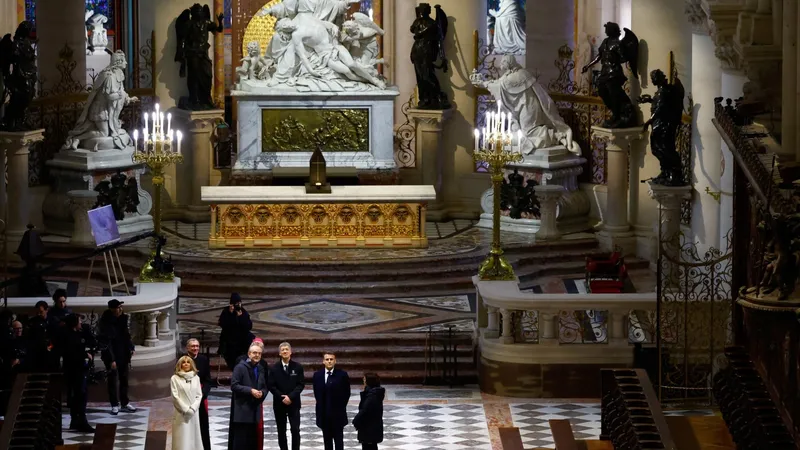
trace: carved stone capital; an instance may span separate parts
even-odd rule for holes
[[[204,132],[209,133],[213,130],[217,123],[224,120],[224,110],[204,110],[198,111],[176,110],[174,115],[185,124],[187,132],[202,133]]]
[[[708,16],[703,8],[700,0],[685,0],[685,13],[692,26],[692,33],[710,35],[710,29],[708,20]]]
[[[408,116],[417,123],[417,125],[425,129],[429,129],[439,131],[442,129],[444,122],[448,120],[452,115],[454,109],[440,110],[424,110],[412,108],[408,110]]]

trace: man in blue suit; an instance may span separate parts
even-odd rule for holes
[[[335,369],[336,359],[335,354],[327,351],[323,356],[324,368],[314,373],[313,378],[313,388],[316,401],[316,425],[323,431],[324,450],[339,450],[343,450],[343,428],[347,425],[348,421],[346,408],[350,397],[350,381],[347,372],[340,369]]]

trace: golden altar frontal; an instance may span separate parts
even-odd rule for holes
[[[353,185],[349,186],[333,186],[331,194],[306,194],[304,186],[231,186],[201,187],[201,199],[211,206],[211,229],[209,237],[209,248],[353,247],[392,247],[423,248],[429,246],[425,230],[426,203],[436,199],[434,186],[420,185]]]

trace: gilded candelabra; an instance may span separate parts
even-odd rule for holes
[[[509,162],[522,162],[521,145],[522,132],[517,130],[517,146],[513,145],[512,133],[510,131],[511,116],[500,112],[501,106],[498,101],[498,113],[492,112],[487,113],[486,125],[481,136],[481,130],[475,129],[475,145],[473,157],[476,162],[482,162],[487,165],[491,177],[493,188],[493,235],[491,249],[488,256],[479,267],[479,276],[481,280],[514,280],[515,276],[513,268],[503,255],[503,251],[500,242],[500,196],[501,188],[504,178],[504,168]]]
[[[156,235],[152,245],[155,250],[140,271],[140,282],[163,282],[170,281],[175,277],[171,269],[165,272],[161,250],[161,207],[161,190],[165,180],[164,177],[165,169],[171,165],[182,162],[181,145],[182,135],[180,131],[175,132],[171,127],[171,114],[166,114],[166,128],[164,123],[165,116],[156,103],[155,110],[152,115],[144,114],[144,127],[142,131],[142,148],[139,147],[139,130],[134,130],[133,135],[135,151],[133,160],[138,163],[145,163],[150,169],[154,190],[153,194],[154,206],[153,211],[154,231]],[[177,145],[173,144],[177,141]]]

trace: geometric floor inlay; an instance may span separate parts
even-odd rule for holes
[[[451,328],[453,332],[474,332],[474,319],[459,319],[459,320],[416,327],[398,330],[395,331],[399,332],[408,333],[414,332],[412,333],[429,332],[427,331],[438,332],[449,331]]]
[[[99,424],[117,424],[115,437],[114,450],[143,450],[149,421],[149,408],[138,407],[135,413],[127,413],[121,412],[115,416],[110,414],[110,406],[87,409],[87,419],[93,427]],[[94,438],[93,434],[77,433],[66,429],[70,424],[70,417],[68,413],[62,415],[62,423],[63,429],[62,436],[65,445],[76,444],[91,444]]]
[[[417,317],[417,314],[389,310],[373,307],[334,302],[322,300],[253,313],[254,318],[260,321],[294,327],[311,329],[317,331],[330,332],[370,325],[402,319]]]
[[[462,312],[470,312],[471,308],[469,300],[467,295],[452,295],[450,296],[437,296],[423,297],[401,298],[389,298],[385,301],[392,302],[397,302],[430,307],[445,309]]]

